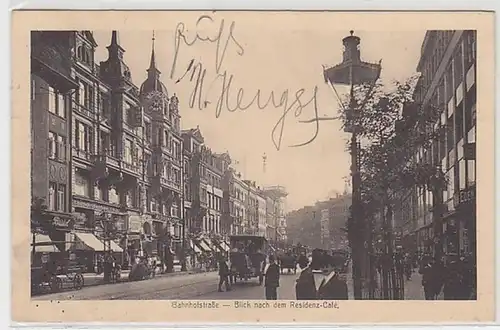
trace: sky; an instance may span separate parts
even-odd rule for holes
[[[343,192],[349,173],[350,157],[346,149],[346,133],[341,132],[341,123],[337,121],[321,121],[316,139],[306,146],[289,147],[310,140],[315,134],[316,124],[299,123],[315,117],[314,102],[306,103],[315,98],[319,116],[335,116],[339,106],[331,88],[323,81],[322,65],[333,65],[342,61],[342,39],[350,32],[329,27],[329,20],[297,20],[277,25],[270,16],[265,16],[256,24],[248,19],[234,20],[225,13],[218,12],[196,23],[199,13],[183,20],[186,40],[190,43],[198,35],[201,39],[209,37],[215,40],[221,30],[218,61],[216,43],[199,40],[189,47],[181,37],[176,48],[176,34],[180,21],[172,20],[170,28],[154,31],[156,64],[170,96],[175,93],[179,99],[182,130],[199,126],[207,146],[216,152],[230,152],[234,167],[246,178],[256,182],[258,186],[283,185],[288,192],[287,203],[288,212],[326,198],[334,192]],[[364,61],[377,62],[382,59],[381,79],[385,82],[405,79],[415,72],[425,31],[354,31],[361,39],[361,56]],[[131,71],[133,82],[139,87],[146,78],[151,55],[153,31],[140,31],[131,29],[119,31],[120,44],[125,50],[124,58]],[[193,59],[194,66],[200,62],[206,72],[201,98],[202,110],[198,109],[198,102],[190,106],[190,98],[196,85],[196,73],[191,81],[192,69],[178,82]],[[98,45],[95,62],[105,61],[112,31],[93,31]],[[288,94],[288,105],[303,104],[300,112],[295,105],[285,117],[282,134],[280,134],[284,107],[264,106],[272,92],[277,104]],[[238,102],[244,110],[229,111],[223,101],[221,110],[217,111],[217,103],[222,93],[229,101],[229,108],[234,108]],[[226,83],[233,77],[231,86],[224,92],[223,73],[226,73]],[[260,90],[260,107],[253,100]],[[262,162],[264,153],[267,158],[265,169]],[[341,93],[346,90],[339,87]]]

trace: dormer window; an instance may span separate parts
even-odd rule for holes
[[[77,49],[77,59],[81,62],[89,66],[92,66],[93,61],[92,54],[92,50],[88,47],[85,45],[79,45]]]

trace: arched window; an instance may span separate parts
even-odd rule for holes
[[[77,51],[77,57],[79,60],[83,60],[83,46],[79,45],[81,46],[78,46]]]

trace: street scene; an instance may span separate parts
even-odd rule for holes
[[[32,31],[31,40],[31,297],[36,300],[476,300],[476,32],[471,30],[448,30],[376,33],[367,31],[321,31],[313,38],[309,34],[244,30],[235,22],[224,24],[223,13],[215,13],[159,31]],[[290,59],[287,65],[260,50],[275,47],[277,56]],[[265,61],[276,73],[259,68]]]

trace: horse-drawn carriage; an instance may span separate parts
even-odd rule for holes
[[[286,269],[288,274],[292,272],[296,275],[297,267],[297,256],[290,251],[287,252],[278,256],[278,266],[279,264],[281,274],[284,274],[284,270]]]
[[[83,271],[85,267],[76,261],[76,256],[73,252],[70,251],[66,252],[44,253],[41,254],[41,264],[36,265],[32,264],[31,269],[31,290],[34,294],[48,291],[53,293],[58,292],[65,288],[72,288],[78,290],[82,289],[84,285]],[[45,242],[41,244],[35,244],[33,247],[33,251],[37,245],[54,245],[54,242]]]
[[[230,269],[230,278],[233,283],[236,283],[237,279],[247,281],[251,278],[257,277],[259,281],[260,286],[263,282],[263,272],[265,267],[266,257],[268,246],[267,241],[263,236],[245,235],[235,235],[230,237],[230,246],[231,248],[229,258],[231,266]]]

